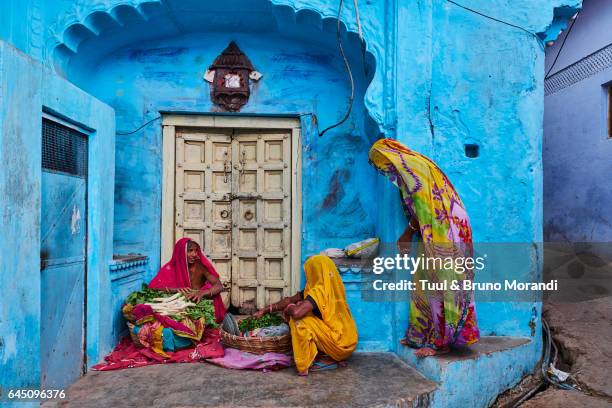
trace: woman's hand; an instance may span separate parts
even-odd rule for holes
[[[202,299],[206,297],[206,291],[199,290],[197,291],[193,291],[185,297],[189,300],[196,304],[200,302]]]
[[[267,307],[258,310],[251,315],[256,318],[260,318],[264,316],[265,314],[269,313],[269,307]]]
[[[294,295],[289,297],[284,298],[279,301],[261,309],[252,314],[252,317],[259,318],[263,316],[268,313],[272,313],[277,311],[284,310],[288,305],[302,300],[301,292],[299,292]]]
[[[419,230],[418,226],[412,226],[412,219],[403,233],[398,239],[397,243],[398,253],[401,254],[407,254],[411,252],[413,235]]]
[[[404,254],[408,254],[411,252],[413,231],[408,229],[398,238],[397,245],[398,253],[403,255]]]
[[[190,300],[195,303],[199,303],[205,295],[205,291],[194,290],[189,288],[181,288],[180,290],[179,288],[179,293],[183,294],[184,297],[188,300]]]
[[[192,289],[190,288],[179,288],[177,291],[182,294],[186,299],[188,296],[192,291]]]
[[[288,322],[289,320],[293,315],[294,311],[297,306],[296,304],[292,303],[288,305],[287,305],[283,311],[283,315],[284,319]]]
[[[291,304],[286,307],[283,312],[284,316],[287,321],[291,318],[297,320],[301,319],[313,311],[313,307],[312,303],[306,300],[302,300],[295,304]]]

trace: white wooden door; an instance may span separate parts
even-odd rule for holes
[[[291,157],[291,129],[283,130],[216,128],[177,128],[175,134],[175,238],[188,237],[198,242],[218,270],[224,287],[231,288],[231,294],[224,292],[224,303],[239,306],[253,302],[258,307],[278,301],[292,290],[291,273],[291,194],[292,190]]]
[[[228,289],[231,285],[232,275],[231,244],[232,240],[231,189],[231,160],[232,154],[231,129],[187,129],[179,129],[176,134],[175,229],[175,238],[188,237],[200,244],[205,254],[214,264],[220,276],[222,284]],[[223,292],[224,302],[229,306],[229,293]]]
[[[254,301],[258,308],[277,301],[289,293],[291,273],[290,251],[291,247],[291,175],[290,168],[291,160],[290,131],[235,130],[232,144],[233,184],[234,199],[232,203],[234,243],[233,247],[232,304],[237,305]]]

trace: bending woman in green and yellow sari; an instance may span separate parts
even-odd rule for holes
[[[370,163],[400,189],[402,204],[409,221],[408,226],[398,241],[398,246],[407,248],[414,234],[420,234],[422,243],[418,245],[428,259],[455,259],[473,257],[472,235],[469,219],[462,201],[448,178],[432,160],[391,139],[381,139],[374,144],[369,153]],[[477,342],[480,336],[476,321],[476,314],[472,291],[456,290],[424,290],[417,284],[417,290],[412,292],[409,326],[402,344],[416,348],[415,355],[422,357],[448,352],[451,346],[466,346]],[[420,267],[414,275],[413,281],[426,280],[433,283],[446,281],[448,285],[454,280],[473,279],[473,268],[457,268],[458,262],[452,267],[431,261],[429,268]]]

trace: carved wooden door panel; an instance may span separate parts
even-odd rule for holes
[[[231,293],[223,292],[224,302],[240,307],[245,303],[255,303],[259,308],[290,294],[291,279],[291,130],[244,130],[228,128],[213,128],[177,127],[175,143],[175,238],[188,237],[199,243],[219,273],[224,287],[231,288]]]
[[[231,202],[231,160],[232,156],[231,129],[192,129],[176,130],[175,188],[175,238],[188,237],[199,243],[207,257],[214,263],[224,287],[229,287],[232,278],[231,245],[232,225]],[[230,299],[228,292],[222,294],[226,307]]]
[[[289,294],[291,271],[290,253],[291,245],[291,135],[290,131],[235,130],[232,145],[232,186],[233,194],[232,211],[233,215],[232,304],[237,305],[254,301],[259,308],[276,301]]]

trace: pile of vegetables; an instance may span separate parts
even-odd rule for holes
[[[196,320],[200,318],[204,318],[207,326],[218,327],[218,325],[215,320],[215,312],[214,308],[213,301],[209,299],[202,299],[201,301],[193,306],[187,307],[185,311],[185,315],[191,319]]]
[[[265,327],[276,326],[283,322],[282,318],[276,314],[267,314],[259,318],[252,317],[248,317],[242,320],[238,324],[239,328],[242,333],[256,329]]]
[[[172,296],[155,298],[151,301],[143,304],[150,306],[156,312],[162,315],[167,316],[179,316],[186,311],[187,308],[190,307],[195,306],[195,304],[186,300],[184,296],[179,293],[172,295]]]
[[[163,291],[148,288],[146,284],[143,284],[141,290],[133,292],[127,297],[126,302],[131,305],[144,304],[150,306],[155,312],[178,321],[186,317],[195,320],[203,318],[207,326],[217,327],[215,320],[215,314],[213,301],[209,299],[203,299],[197,304],[187,300],[182,293],[177,293],[174,294]]]
[[[168,297],[172,294],[162,291],[148,288],[148,286],[143,283],[140,291],[132,292],[127,298],[125,302],[132,305],[143,304],[153,301],[156,298]]]

